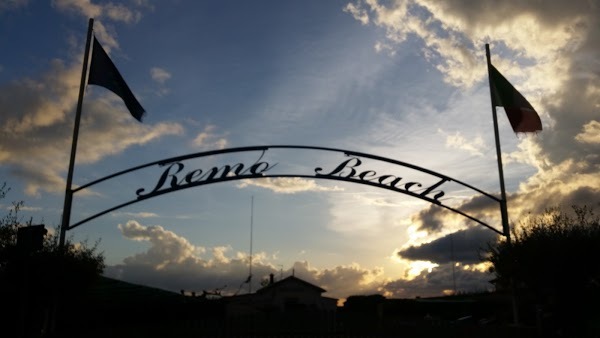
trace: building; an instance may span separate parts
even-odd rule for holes
[[[288,277],[276,282],[271,274],[269,283],[255,293],[224,298],[226,317],[230,323],[229,327],[238,327],[246,331],[254,329],[266,330],[276,332],[304,332],[308,333],[319,332],[330,332],[336,329],[336,319],[337,299],[321,296],[327,291],[320,287],[293,276]]]

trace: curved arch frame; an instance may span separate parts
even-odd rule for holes
[[[169,169],[176,165],[177,173],[183,169],[181,162],[186,160],[230,153],[252,152],[257,151],[261,152],[260,158],[251,167],[244,169],[242,164],[213,169],[212,173],[204,173],[205,180],[194,181],[189,177],[200,174],[190,172],[186,177],[186,183],[181,185],[172,182],[170,187],[162,189],[157,185],[154,190],[148,193],[142,188],[136,192],[138,197],[97,213],[66,227],[66,230],[70,230],[107,213],[157,196],[193,187],[215,183],[245,179],[294,177],[303,178],[314,178],[335,180],[368,185],[409,195],[442,207],[476,222],[503,236],[507,235],[484,222],[453,207],[443,204],[436,196],[432,197],[427,196],[436,187],[447,182],[452,182],[477,192],[501,204],[500,199],[473,186],[461,181],[428,169],[405,162],[365,153],[334,148],[313,146],[281,145],[268,145],[264,146],[250,146],[200,152],[154,161],[114,173],[90,182],[72,190],[72,194],[113,178],[142,169],[154,166],[170,166],[163,174],[161,178],[168,176]],[[319,167],[314,169],[315,175],[299,174],[265,174],[269,168],[269,163],[260,161],[268,149],[299,149],[324,151],[342,153],[351,159],[344,162],[338,166],[340,175],[327,174],[319,173],[324,170]],[[359,175],[341,175],[341,169],[349,169],[356,174],[349,161],[353,160],[356,166],[361,163],[360,158],[365,158],[388,163],[408,168],[439,178],[439,182],[419,193],[408,189],[414,185],[422,186],[420,183],[412,182],[406,184],[404,189],[398,187],[394,184],[383,184],[381,177],[377,183],[365,177],[368,173],[371,177],[377,173],[367,170]],[[218,172],[223,169],[219,177]],[[342,164],[349,165],[343,167]]]

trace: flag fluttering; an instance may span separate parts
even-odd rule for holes
[[[493,105],[503,107],[507,115],[513,130],[515,133],[524,132],[537,132],[542,130],[542,126],[540,118],[536,111],[523,95],[518,92],[512,85],[494,66],[490,64],[491,85]]]
[[[133,117],[141,122],[145,113],[144,109],[135,97],[112,61],[94,36],[92,57],[89,71],[88,84],[92,84],[101,86],[111,91],[115,94],[122,98],[126,106]]]

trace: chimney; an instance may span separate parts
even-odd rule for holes
[[[274,274],[272,273],[270,273],[269,277],[270,277],[269,281],[269,285],[275,284],[274,283]]]

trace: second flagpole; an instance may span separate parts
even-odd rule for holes
[[[511,242],[511,238],[508,218],[507,203],[503,170],[502,158],[499,135],[496,106],[493,93],[493,86],[490,69],[491,64],[491,60],[489,44],[485,44],[488,74],[493,119],[495,142],[499,175],[501,194],[501,215],[503,231],[504,235],[509,243]]]
[[[501,194],[501,199],[500,204],[503,233],[510,248],[511,245],[511,237],[508,217],[507,202],[503,170],[499,133],[497,118],[496,104],[494,96],[492,78],[490,68],[491,70],[491,57],[489,44],[485,44],[490,95],[493,119],[494,130],[496,150],[499,175]],[[515,325],[519,326],[519,316],[516,292],[514,280],[511,276],[510,287],[512,295],[512,300],[513,320]]]

